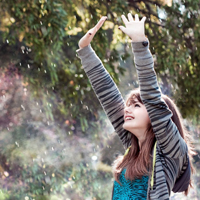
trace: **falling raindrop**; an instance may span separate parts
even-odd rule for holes
[[[7,43],[9,43],[9,40],[6,40]]]
[[[22,104],[21,107],[24,111],[25,109],[25,108]]]
[[[92,160],[95,161],[97,160],[97,156],[92,156]]]
[[[19,148],[19,145],[17,141],[15,143]]]
[[[42,21],[40,21],[41,26],[42,25]]]
[[[30,67],[29,63],[28,65],[27,65],[29,69]]]

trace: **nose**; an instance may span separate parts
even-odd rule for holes
[[[124,111],[124,113],[130,113],[130,107],[129,106],[125,106]]]

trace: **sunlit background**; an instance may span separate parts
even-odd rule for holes
[[[140,0],[136,1],[104,0],[81,1],[77,0],[0,0],[0,139],[0,200],[106,200],[111,198],[113,180],[112,169],[112,163],[117,155],[125,153],[120,142],[99,103],[83,70],[79,59],[76,54],[79,39],[91,28],[97,23],[101,16],[108,16],[108,19],[93,40],[92,45],[104,65],[118,85],[123,96],[138,85],[136,72],[133,63],[130,39],[118,30],[118,26],[123,24],[120,16],[129,12],[133,14],[138,13],[140,17],[146,16],[146,34],[150,41],[150,48],[155,60],[155,68],[162,91],[175,100],[183,116],[185,125],[193,137],[193,143],[197,153],[193,161],[196,168],[196,173],[193,177],[194,187],[186,198],[183,194],[172,194],[172,200],[187,199],[196,200],[200,199],[200,162],[199,158],[200,144],[199,136],[200,132],[200,41],[200,7],[199,0],[162,1],[158,0]]]

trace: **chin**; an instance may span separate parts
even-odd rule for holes
[[[130,126],[129,128],[124,122],[123,127],[124,129],[128,131],[129,131]]]

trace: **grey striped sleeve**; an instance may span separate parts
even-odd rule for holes
[[[125,149],[129,147],[131,143],[131,133],[125,130],[122,126],[124,122],[124,101],[117,87],[112,78],[104,67],[101,61],[92,48],[91,45],[86,46],[82,49],[77,50],[78,55],[81,60],[84,71],[85,71],[88,78],[103,108],[114,128],[116,132],[121,140],[123,145],[124,145]]]
[[[158,86],[156,74],[154,68],[154,63],[153,58],[149,49],[149,46],[143,46],[141,41],[141,43],[132,43],[132,48],[134,55],[134,60],[138,74],[140,88],[141,96],[142,100],[145,105],[148,112],[155,135],[159,145],[163,154],[164,155],[175,158],[185,155],[187,148],[185,141],[182,138],[176,126],[171,119],[172,114],[164,101],[161,97],[161,93]]]

